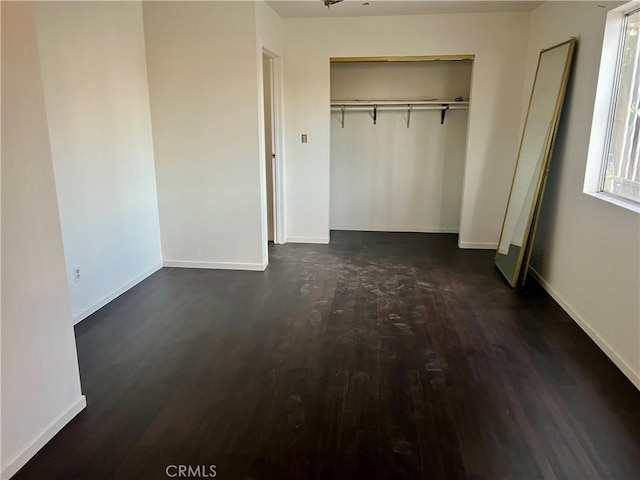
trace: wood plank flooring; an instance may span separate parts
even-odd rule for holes
[[[533,281],[523,293],[512,292],[492,264],[494,252],[459,250],[455,235],[333,232],[331,244],[270,246],[270,265],[264,273],[177,269],[160,271],[75,327],[82,382],[89,406],[17,474],[15,479],[167,479],[169,465],[201,466],[199,479],[215,465],[216,479],[427,479],[431,480],[558,479],[640,479],[640,394],[583,332]]]

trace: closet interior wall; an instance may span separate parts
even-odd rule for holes
[[[467,132],[467,109],[448,110],[442,124],[440,110],[421,110],[416,104],[409,115],[408,108],[378,107],[375,125],[373,109],[345,109],[343,127],[341,109],[333,107],[331,118],[331,153],[330,228],[336,230],[440,232],[458,232],[459,227]],[[419,100],[453,101],[458,96],[469,102],[472,67],[472,60],[451,61],[331,63],[331,100],[333,104],[349,100],[396,100],[407,104]]]

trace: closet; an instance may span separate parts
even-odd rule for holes
[[[331,59],[331,154],[330,227],[334,230],[395,231],[420,232],[458,232],[466,147],[467,123],[472,67],[471,59],[407,61],[347,61],[343,59]]]

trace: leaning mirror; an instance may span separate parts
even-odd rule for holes
[[[496,265],[513,288],[518,284],[523,265],[528,259],[528,250],[535,234],[536,209],[540,206],[548,172],[549,160],[552,151],[565,93],[575,44],[575,38],[548,49],[541,51],[520,146],[516,167],[496,256]]]

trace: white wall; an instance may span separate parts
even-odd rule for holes
[[[409,129],[406,127],[407,111],[387,111],[379,109],[376,126],[372,123],[371,111],[346,110],[344,129],[341,123],[341,111],[333,110],[331,118],[330,229],[348,230],[408,231],[431,232],[458,232],[459,225],[468,110],[450,110],[442,126],[440,110],[412,110]],[[396,99],[414,100],[434,98],[452,100],[459,96],[469,99],[472,62],[468,61],[448,62],[393,63],[340,63],[331,65],[331,96],[332,100],[347,99]]]
[[[71,310],[65,272],[64,257],[40,69],[33,12],[31,4],[2,2],[2,152],[1,179],[2,232],[1,245],[2,268],[1,383],[1,452],[2,478],[8,478],[85,406],[85,399],[81,394]]]
[[[266,231],[263,227],[264,165],[260,152],[258,128],[262,110],[259,84],[261,61],[257,57],[255,5],[247,2],[143,2],[146,45],[163,258],[166,266],[218,268],[235,268],[261,270],[266,266]]]
[[[278,56],[282,56],[284,48],[284,43],[283,20],[274,10],[263,1],[258,0],[254,3],[255,7],[255,16],[256,32],[260,53],[263,48],[268,50],[272,54]]]
[[[607,10],[591,2],[553,2],[544,4],[533,12],[529,48],[527,85],[531,85],[539,50],[566,40],[573,35],[578,40],[573,69],[548,180],[532,261],[545,287],[634,383],[640,387],[640,217],[635,213],[583,193],[583,184],[605,22]]]
[[[285,19],[285,100],[287,172],[287,236],[310,241],[327,241],[329,229],[330,165],[329,57],[359,56],[475,54],[468,128],[467,150],[460,230],[460,246],[496,248],[518,149],[525,60],[527,51],[528,13],[477,14],[343,18]],[[309,144],[300,144],[301,133],[308,133]]]
[[[51,146],[73,314],[76,321],[81,320],[162,266],[156,189],[141,7],[141,2],[41,2],[36,8],[38,42]],[[81,281],[73,282],[73,266],[81,266]]]

